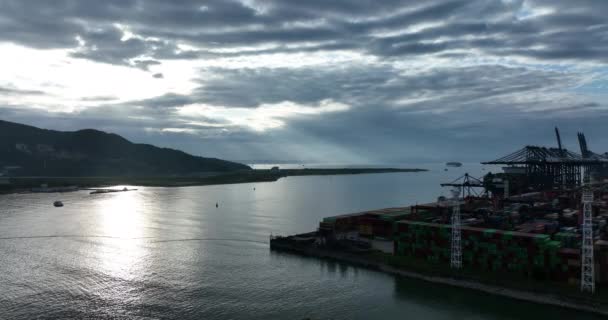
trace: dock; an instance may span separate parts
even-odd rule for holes
[[[446,273],[440,273],[435,270],[422,270],[414,268],[405,268],[384,256],[380,256],[371,251],[363,252],[347,252],[343,250],[337,250],[316,245],[312,242],[300,240],[319,236],[315,233],[307,233],[288,237],[276,236],[270,237],[270,249],[275,251],[344,263],[357,267],[364,268],[397,276],[438,284],[445,285],[478,291],[507,298],[564,308],[608,316],[608,307],[602,299],[586,300],[579,297],[572,297],[549,292],[539,292],[535,290],[524,290],[502,285],[490,284],[482,279],[456,273],[452,274]]]
[[[582,155],[563,148],[557,128],[558,148],[527,146],[506,156],[481,164],[504,165],[503,172],[489,173],[479,179],[466,174],[440,186],[452,188],[452,198],[438,197],[437,202],[343,214],[322,219],[314,232],[300,235],[271,238],[270,245],[272,250],[286,251],[308,256],[327,258],[429,281],[459,286],[530,301],[568,307],[607,315],[608,287],[608,153],[598,154],[591,152],[582,133],[578,134]]]

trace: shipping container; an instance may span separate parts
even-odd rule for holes
[[[580,252],[568,251],[560,241],[551,240],[549,235],[516,232],[474,227],[461,227],[462,241],[462,254],[464,266],[492,271],[508,271],[520,273],[527,275],[532,274],[539,278],[563,281],[580,273]],[[430,262],[448,264],[450,260],[451,240],[451,225],[404,220],[396,223],[394,229],[396,254],[423,258]],[[567,261],[572,261],[570,266]]]

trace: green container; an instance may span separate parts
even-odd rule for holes
[[[496,230],[494,229],[487,229],[483,231],[483,234],[485,238],[492,238],[496,232]]]
[[[548,235],[540,234],[535,236],[535,243],[536,243],[540,245],[544,244],[549,241],[550,241],[550,236]]]

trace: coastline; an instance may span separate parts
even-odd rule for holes
[[[379,261],[370,257],[311,246],[295,245],[283,240],[284,239],[279,237],[270,239],[270,249],[273,250],[287,252],[315,258],[333,260],[385,273],[428,282],[433,283],[474,290],[490,294],[534,303],[566,308],[606,316],[608,316],[608,306],[602,303],[598,299],[593,302],[587,301],[578,301],[569,297],[559,296],[556,294],[536,292],[485,283],[464,277],[443,276],[426,274],[392,266],[384,261]]]
[[[207,173],[189,176],[132,176],[110,177],[93,176],[89,177],[10,177],[10,184],[0,186],[0,194],[8,194],[24,192],[29,192],[34,188],[38,188],[44,184],[50,188],[60,188],[78,186],[78,189],[99,188],[123,185],[157,187],[180,187],[247,183],[262,182],[274,182],[284,177],[295,176],[316,176],[370,174],[414,172],[424,172],[429,170],[414,168],[346,168],[324,169],[306,169],[282,169],[278,170],[260,169],[222,173]]]

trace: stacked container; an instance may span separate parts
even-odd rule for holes
[[[372,211],[368,211],[361,215],[358,220],[359,232],[361,236],[372,238],[379,238],[392,239],[393,233],[393,224],[397,221],[405,218],[410,215],[410,208],[388,208]]]
[[[577,250],[575,257],[571,251],[563,251],[561,242],[551,240],[550,236],[542,234],[536,234],[470,227],[461,227],[463,266],[477,269],[496,272],[509,271],[539,278],[566,281],[574,274],[580,274],[580,254]],[[403,220],[395,223],[395,254],[415,257],[432,262],[449,264],[451,243],[451,226],[447,225]],[[577,260],[578,264],[568,265],[568,260]]]
[[[580,248],[581,246],[581,237],[580,235],[576,233],[566,232],[558,232],[553,236],[554,240],[561,242],[563,247],[568,248]]]
[[[392,239],[393,231],[393,224],[397,221],[406,218],[410,215],[410,207],[399,207],[397,208],[390,208],[368,211],[354,213],[324,218],[319,226],[319,230],[330,233],[340,233],[354,231],[358,232],[360,236],[371,238],[379,237],[381,238]]]
[[[608,241],[601,240],[595,243],[595,251],[597,254],[599,262],[597,266],[599,270],[598,269],[599,275],[599,282],[603,284],[608,284]]]

